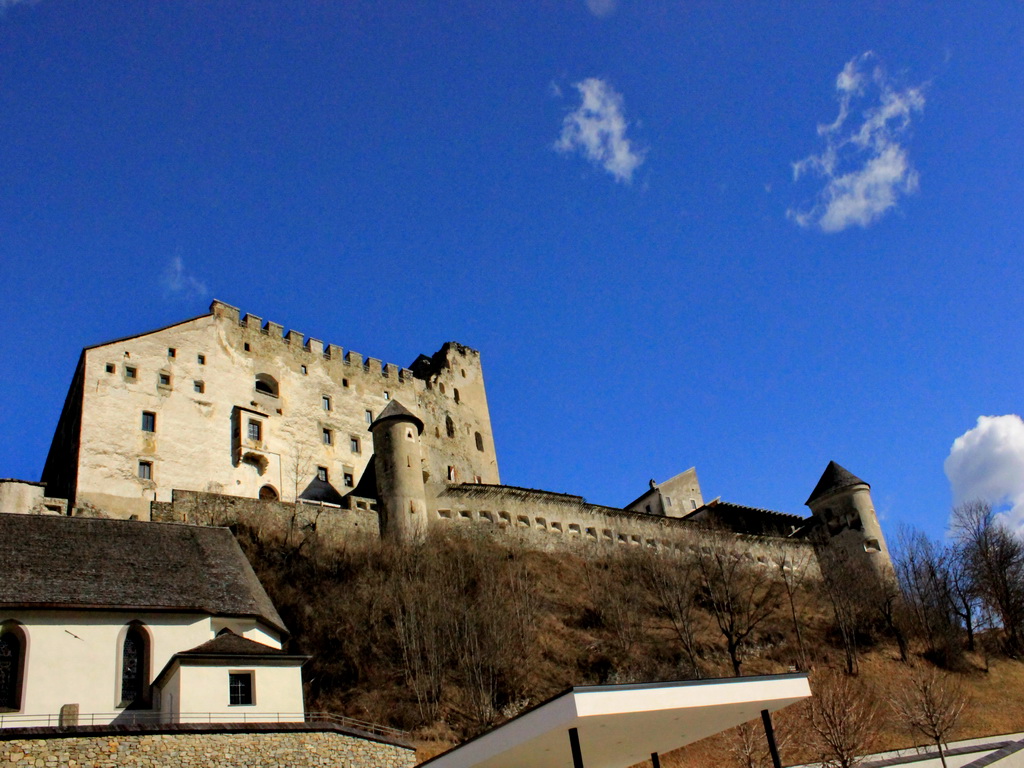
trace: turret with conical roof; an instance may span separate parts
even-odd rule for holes
[[[842,547],[850,556],[868,564],[880,576],[892,571],[890,557],[870,494],[870,485],[834,461],[830,461],[806,502],[831,544]]]
[[[373,435],[374,456],[378,493],[378,507],[381,518],[381,532],[384,537],[397,541],[413,541],[425,535],[427,524],[427,511],[420,440],[424,425],[423,421],[398,401],[392,399],[369,427]]]

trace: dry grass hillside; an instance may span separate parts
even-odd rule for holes
[[[507,541],[434,535],[421,544],[395,548],[371,538],[324,542],[313,531],[267,534],[238,523],[238,538],[293,633],[290,649],[313,655],[305,670],[308,708],[332,711],[413,731],[425,758],[573,685],[734,676],[736,661],[743,676],[809,669],[813,681],[829,670],[845,670],[852,641],[858,668],[857,679],[880,713],[873,750],[919,743],[900,727],[885,703],[914,671],[932,666],[923,656],[930,646],[910,631],[904,631],[910,655],[904,663],[893,633],[901,630],[881,613],[859,615],[852,635],[841,631],[834,607],[819,583],[797,578],[774,565],[743,564],[736,572],[703,564],[638,549],[544,553]],[[996,653],[965,655],[956,675],[972,699],[956,734],[958,738],[1024,730],[1024,665]],[[737,763],[735,734],[727,733],[664,757],[663,766],[759,765],[762,758]],[[785,763],[815,759],[803,710],[792,708],[776,717]],[[747,600],[733,609],[731,637],[721,631],[723,604]]]

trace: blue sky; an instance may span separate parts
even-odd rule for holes
[[[502,2],[0,2],[0,320],[0,475],[37,479],[81,347],[204,313],[213,297],[323,340],[401,365],[453,338],[482,350],[503,482],[582,494],[595,503],[622,505],[658,481],[696,464],[706,496],[796,512],[831,458],[867,480],[886,524],[911,523],[939,536],[953,500],[983,494],[1024,514],[1024,422],[1020,422],[1022,288],[1020,274],[1024,168],[1021,4],[832,3]]]

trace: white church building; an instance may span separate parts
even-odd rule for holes
[[[304,715],[301,667],[307,658],[281,650],[288,631],[229,529],[185,525],[43,515],[0,514],[0,727],[70,724],[102,725],[146,721],[169,723],[204,722],[303,721]]]

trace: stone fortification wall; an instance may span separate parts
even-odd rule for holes
[[[609,546],[641,546],[667,553],[693,551],[700,547],[702,537],[707,535],[699,526],[674,518],[654,516],[590,504],[581,497],[505,486],[462,485],[446,487],[431,500],[430,525],[449,524],[475,533],[520,536],[527,545],[552,550],[568,547]],[[767,566],[777,561],[780,553],[787,553],[791,562],[815,575],[820,575],[813,547],[808,541],[781,538],[735,535],[735,542],[754,561]]]
[[[227,526],[240,522],[259,532],[260,536],[289,536],[315,529],[319,537],[327,541],[339,541],[359,535],[379,536],[378,512],[368,509],[345,509],[329,505],[256,500],[202,492],[174,490],[171,502],[154,502],[151,506],[151,520],[161,522],[181,522],[197,525]]]
[[[21,734],[14,736],[0,729],[0,768],[26,768],[30,766],[91,766],[95,768],[121,768],[125,766],[168,768],[215,765],[219,768],[245,768],[249,766],[287,766],[295,768],[311,768],[323,766],[350,768],[405,768],[415,765],[415,751],[412,747],[336,729],[311,731],[307,725],[300,730],[286,730],[284,724],[265,726],[254,725],[236,732],[216,727],[178,726],[180,730],[160,733],[134,732],[127,728],[104,733],[78,734],[88,729],[70,729],[63,732],[50,731],[45,734]]]

